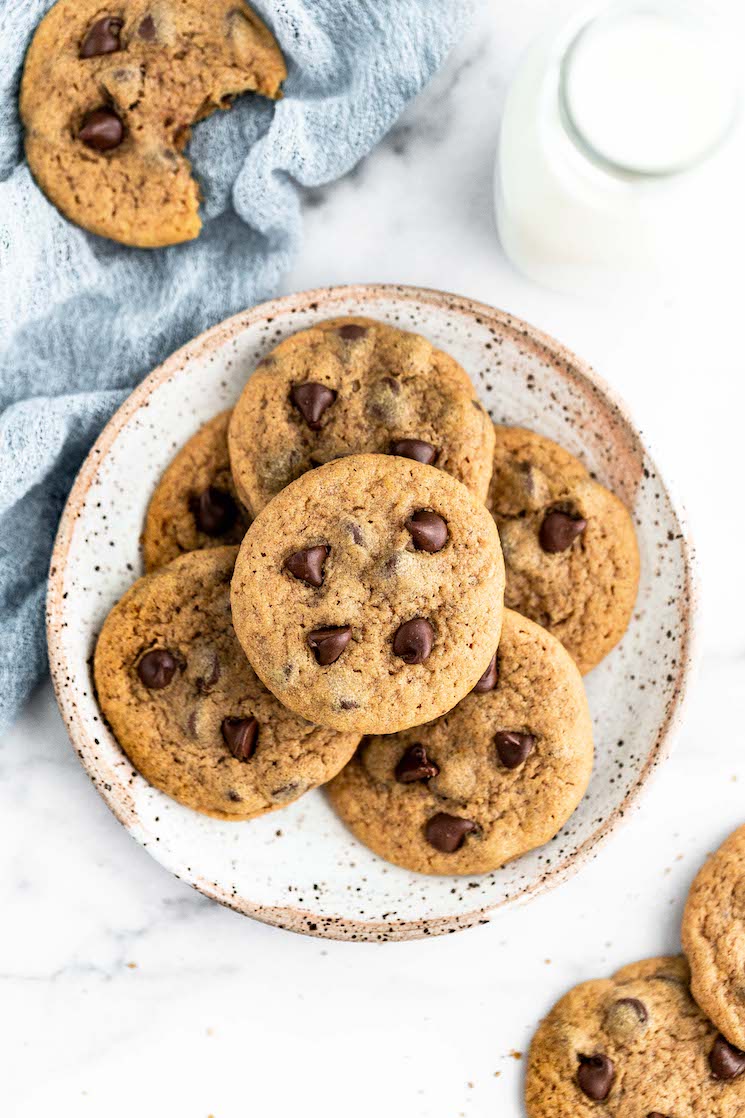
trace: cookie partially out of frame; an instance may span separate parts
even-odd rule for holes
[[[487,501],[498,525],[506,567],[505,604],[547,628],[564,644],[584,675],[599,663],[623,636],[631,618],[639,583],[639,553],[632,519],[622,501],[595,480],[575,457],[548,439],[525,429],[496,426],[493,473]]]
[[[176,455],[163,474],[150,500],[142,533],[142,547],[146,572],[154,570],[184,553],[199,549],[240,543],[249,523],[248,515],[237,497],[230,470],[227,440],[227,431],[231,412],[226,411],[204,424],[187,442]]]
[[[733,833],[701,868],[692,885],[685,908],[682,929],[682,943],[691,968],[693,994],[697,1002],[731,1043],[745,1050],[745,825]]]
[[[223,820],[243,820],[282,807],[331,777],[347,762],[359,740],[359,734],[338,732],[314,726],[285,709],[259,681],[242,652],[231,623],[230,587],[237,547],[194,551],[138,580],[108,614],[98,641],[93,662],[99,703],[119,743],[142,775],[159,789],[188,807]]]
[[[503,606],[503,566],[496,527],[484,505],[447,473],[405,458],[370,454],[340,458],[304,475],[277,495],[251,525],[241,547],[233,581],[232,604],[235,630],[257,674],[283,704],[314,723],[362,733],[389,733],[430,720],[452,708],[476,684],[498,645]]]
[[[611,978],[586,982],[574,988],[558,1002],[540,1025],[531,1044],[526,1077],[526,1107],[528,1118],[739,1118],[745,1111],[745,1055],[729,1045],[690,997],[688,963],[681,957],[651,959],[624,967]]]
[[[232,466],[238,492],[254,516],[285,486],[309,470],[340,456],[371,452],[402,456],[433,466],[453,476],[484,501],[490,479],[494,435],[491,423],[465,371],[452,357],[433,346],[426,338],[368,318],[354,317],[325,321],[283,340],[259,365],[248,381],[233,413],[229,434]]]
[[[332,804],[357,837],[383,858],[412,870],[427,873],[477,874],[493,870],[521,854],[549,841],[560,830],[582,798],[590,777],[593,755],[591,718],[580,674],[570,656],[554,637],[530,621],[506,609],[498,652],[474,690],[448,713],[437,720],[402,733],[365,739],[354,758],[327,787]]]
[[[234,96],[250,90],[277,99],[286,71],[282,55],[270,31],[242,0],[121,0],[108,6],[97,0],[58,0],[38,26],[27,55],[21,88],[20,111],[26,131],[26,153],[33,176],[49,199],[69,219],[92,232],[132,246],[155,247],[187,241],[200,234],[199,190],[184,152],[193,124],[220,108],[228,108]]]

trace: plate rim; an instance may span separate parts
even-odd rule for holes
[[[655,772],[669,756],[689,698],[690,684],[698,657],[698,618],[700,599],[696,554],[685,508],[667,477],[661,475],[647,438],[643,438],[621,397],[588,363],[550,335],[515,315],[462,295],[431,288],[387,283],[332,285],[279,296],[238,313],[213,326],[180,347],[140,382],[112,415],[90,449],[76,477],[60,519],[50,561],[46,603],[46,630],[50,669],[56,700],[72,745],[83,768],[117,820],[156,861],[176,877],[222,905],[261,922],[295,932],[323,938],[361,942],[397,941],[432,937],[489,922],[489,914],[512,904],[521,904],[563,883],[594,857],[607,838],[638,809],[641,796]],[[333,304],[352,299],[373,305],[381,299],[429,305],[490,322],[557,358],[571,375],[605,398],[615,411],[637,447],[652,462],[680,528],[686,604],[683,613],[683,632],[673,696],[640,773],[623,800],[564,863],[551,868],[511,897],[498,899],[462,914],[395,921],[368,921],[339,915],[325,916],[291,906],[270,906],[240,898],[206,879],[153,842],[139,820],[129,815],[114,789],[96,779],[93,735],[74,701],[69,700],[65,683],[75,675],[66,658],[59,633],[64,612],[63,583],[76,520],[101,465],[120,432],[155,390],[179,374],[189,363],[252,326],[326,304],[333,314]]]

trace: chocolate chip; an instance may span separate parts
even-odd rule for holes
[[[717,1080],[731,1080],[742,1074],[745,1069],[745,1053],[732,1045],[720,1034],[716,1039],[709,1055],[709,1062],[712,1073]]]
[[[342,326],[338,329],[338,335],[345,340],[354,340],[363,337],[367,332],[367,327],[356,324],[350,323]]]
[[[535,746],[535,739],[531,734],[517,732],[501,731],[495,734],[494,739],[498,755],[502,764],[509,769],[514,769],[522,765]]]
[[[473,688],[473,693],[482,694],[494,690],[497,686],[498,682],[497,653],[495,652],[484,673]]]
[[[386,385],[393,395],[399,395],[401,388],[400,382],[392,377],[382,377],[380,383]]]
[[[580,1088],[587,1097],[594,1101],[604,1101],[609,1095],[614,1078],[614,1066],[611,1060],[605,1055],[599,1055],[591,1056],[579,1055],[580,1066],[577,1075],[577,1081]]]
[[[116,17],[105,16],[94,22],[88,30],[81,44],[79,54],[80,58],[89,58],[119,51],[121,49],[120,34],[123,24],[123,19]]]
[[[214,486],[210,486],[201,493],[191,498],[190,505],[195,522],[199,531],[211,537],[218,537],[228,532],[236,522],[238,515],[238,508],[233,498],[229,493]]]
[[[428,842],[439,851],[445,853],[452,853],[458,850],[463,844],[467,835],[477,830],[477,825],[471,820],[441,812],[435,815],[428,820],[425,827],[425,836]]]
[[[337,392],[322,384],[313,382],[308,382],[303,384],[293,386],[290,393],[291,402],[298,410],[309,427],[315,431],[320,430],[322,416],[337,398]]]
[[[300,550],[290,555],[283,564],[285,570],[298,579],[313,587],[319,588],[323,583],[324,575],[324,564],[331,549],[326,545],[320,545]]]
[[[78,134],[78,138],[92,149],[103,152],[113,149],[121,144],[124,134],[124,128],[121,120],[113,110],[101,108],[89,112],[84,119],[82,126]]]
[[[298,791],[302,788],[301,782],[295,781],[281,786],[271,791],[270,795],[274,800],[285,801],[297,798]]]
[[[551,510],[545,516],[539,532],[539,541],[543,550],[548,553],[557,553],[567,550],[578,536],[585,530],[587,523],[585,519],[572,516],[558,510]]]
[[[152,15],[147,15],[141,22],[138,29],[138,34],[141,39],[145,41],[153,41],[156,36],[156,26]]]
[[[640,1031],[648,1022],[649,1016],[646,1006],[637,998],[622,998],[612,1003],[607,1010],[605,1017],[605,1027],[610,1036],[619,1041],[624,1041]]]
[[[423,509],[415,511],[406,521],[406,526],[411,533],[413,542],[416,549],[430,553],[436,553],[442,550],[447,542],[448,536],[447,522],[437,513]]]
[[[416,618],[403,623],[398,629],[393,639],[393,653],[409,664],[420,664],[426,661],[432,650],[434,639],[434,631],[430,622],[423,618]]]
[[[406,783],[428,780],[437,776],[440,770],[436,764],[428,759],[425,746],[417,743],[407,748],[397,765],[395,771],[397,782]]]
[[[351,630],[350,626],[323,628],[310,632],[307,637],[307,643],[314,653],[319,666],[327,666],[334,663],[341,655],[347,646],[351,638]]]
[[[222,722],[221,729],[223,737],[233,756],[238,760],[244,762],[249,760],[255,752],[258,737],[259,725],[255,717],[242,718],[238,717],[227,717]]]
[[[668,1118],[659,1112],[650,1112],[647,1116],[647,1118]]]
[[[178,666],[176,659],[169,650],[156,648],[146,653],[140,660],[137,666],[138,675],[141,681],[147,689],[159,690],[168,686],[172,680]]]
[[[426,464],[431,465],[435,462],[438,453],[435,447],[424,441],[416,439],[402,439],[390,442],[389,451],[391,455],[400,456]]]

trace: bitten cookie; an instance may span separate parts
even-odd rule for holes
[[[336,733],[310,724],[283,708],[256,678],[236,639],[231,622],[229,587],[238,548],[229,547],[191,552],[137,581],[108,615],[96,647],[94,667],[99,703],[118,741],[140,773],[155,786],[187,806],[221,819],[242,820],[282,807],[333,776],[348,760],[360,739],[357,733]]]
[[[589,672],[618,642],[628,626],[637,595],[639,576],[639,555],[632,519],[620,500],[593,479],[578,460],[550,440],[524,429],[497,426],[493,473],[487,502],[499,528],[506,569],[505,604],[537,622],[555,635],[571,653],[583,674]]]
[[[237,497],[230,470],[227,435],[230,412],[226,411],[202,426],[177,454],[165,471],[154,492],[149,505],[142,535],[142,544],[145,569],[151,571],[184,553],[199,549],[240,543],[249,524],[249,517]]]
[[[37,29],[27,55],[21,89],[20,112],[26,131],[26,153],[31,171],[42,190],[66,217],[92,232],[137,247],[156,247],[190,240],[200,233],[199,189],[184,153],[192,125],[247,90],[277,99],[287,71],[278,45],[261,20],[240,0],[121,0],[109,7],[96,0],[57,0]]]
[[[324,322],[286,339],[258,365],[237,403],[230,426],[229,440],[232,466],[238,492],[254,516],[285,486],[313,467],[345,455],[372,452],[398,455],[437,467],[458,479],[481,500],[485,499],[489,482],[494,436],[491,421],[477,399],[470,378],[453,358],[436,348],[425,338],[367,318],[344,318]]]
[[[745,1055],[729,1046],[694,1003],[689,990],[689,971],[684,958],[656,958],[626,966],[610,979],[590,981],[576,987],[559,1001],[539,1027],[530,1048],[526,1084],[527,1118],[739,1118],[745,1111]]]
[[[691,887],[683,917],[682,934],[683,947],[691,968],[693,997],[731,1043],[745,1050],[745,825],[730,836],[700,870]]]
[[[452,708],[477,682],[497,647],[501,627],[504,573],[497,531],[487,509],[449,474],[411,460],[375,454],[341,458],[308,473],[283,490],[257,517],[243,540],[233,580],[232,602],[235,631],[259,677],[287,707],[316,723],[350,731],[389,733],[426,721]]]
[[[328,787],[332,804],[357,837],[381,857],[412,870],[428,873],[471,874],[487,872],[553,838],[576,808],[586,789],[591,772],[593,753],[591,720],[581,678],[573,660],[555,638],[530,621],[506,609],[498,652],[474,690],[447,714],[433,722],[398,734],[364,739],[355,757]]]

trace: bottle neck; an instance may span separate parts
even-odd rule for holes
[[[569,138],[584,157],[611,175],[628,180],[659,180],[690,171],[706,161],[725,141],[737,117],[739,99],[734,67],[722,39],[694,8],[665,0],[617,0],[602,5],[576,32],[561,57],[559,89],[560,119]]]

